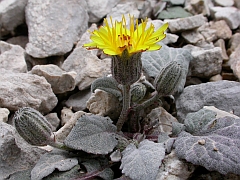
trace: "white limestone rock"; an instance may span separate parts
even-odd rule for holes
[[[0,122],[5,122],[5,124],[8,120],[8,116],[10,113],[10,111],[6,108],[0,108]]]
[[[50,64],[46,65],[35,65],[29,73],[34,74],[45,77],[45,78],[51,85],[51,87],[54,93],[57,94],[66,93],[64,92],[72,91],[75,87],[75,79],[76,73],[74,72],[66,72],[61,69],[57,66],[53,64]]]
[[[57,104],[58,100],[51,88],[51,85],[47,82],[45,78],[35,75],[23,73],[0,73],[0,107],[7,108],[11,111],[15,111],[22,107],[31,107],[45,114],[50,112]]]
[[[230,65],[230,67],[233,71],[234,75],[238,78],[239,81],[240,79],[240,45],[238,45],[238,46],[230,56],[229,58],[228,65]]]
[[[185,162],[179,159],[176,155],[175,151],[172,151],[171,153],[165,156],[164,161],[164,162],[160,168],[156,180],[184,180],[188,179],[195,169],[195,167],[193,164]]]
[[[96,114],[102,116],[109,116],[112,120],[118,118],[120,114],[122,108],[118,99],[113,95],[104,91],[97,89],[92,95],[87,102],[87,107],[92,114]]]
[[[0,3],[0,28],[4,29],[7,31],[12,31],[19,25],[25,22],[25,7],[27,3],[28,0],[1,0]],[[0,32],[1,33],[1,30]],[[1,34],[0,35],[1,37]]]
[[[201,26],[207,22],[207,19],[201,14],[197,15],[184,18],[179,18],[171,20],[164,20],[164,22],[168,22],[169,24],[169,30],[173,33],[179,32],[182,31],[191,30],[197,28]]]
[[[19,46],[10,44],[3,41],[0,41],[0,72],[6,71],[10,73],[12,72],[15,73],[23,73],[27,72],[27,65],[25,59],[25,50]]]
[[[214,0],[214,3],[218,6],[229,7],[234,5],[234,0]]]
[[[29,0],[26,9],[26,22],[28,26],[29,42],[26,47],[26,52],[32,56],[38,58],[42,58],[50,56],[59,55],[63,55],[71,50],[75,42],[79,40],[81,36],[86,30],[88,26],[88,22],[87,5],[85,0],[49,0],[41,2],[33,0]]]
[[[230,28],[233,29],[235,29],[239,27],[240,23],[240,10],[234,7],[212,7],[210,8],[212,16],[215,20],[225,20]]]
[[[48,122],[51,124],[52,130],[54,133],[56,131],[60,124],[60,118],[59,120],[58,116],[56,112],[52,113],[50,113],[45,116]]]
[[[226,40],[231,38],[232,36],[232,32],[225,20],[221,20],[217,21],[211,21],[209,24],[211,29],[214,29],[216,31],[215,34],[218,39],[222,39]]]
[[[88,7],[89,21],[90,22],[98,22],[105,16],[110,12],[111,12],[112,8],[116,6],[120,0],[96,0],[87,0],[86,2]]]

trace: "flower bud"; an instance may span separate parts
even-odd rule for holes
[[[125,49],[121,55],[116,55],[112,56],[112,68],[111,66],[112,75],[116,80],[119,84],[126,85],[130,85],[134,83],[140,78],[142,70],[141,53],[141,52],[130,55],[126,49]]]
[[[29,144],[39,146],[44,146],[54,141],[54,135],[51,128],[51,125],[41,113],[34,109],[29,107],[23,107],[16,112],[13,118],[15,126],[16,129],[21,136],[21,137],[25,139]]]
[[[179,65],[176,61],[172,61],[164,68],[160,71],[159,75],[155,78],[154,85],[159,95],[162,96],[172,95],[175,91],[180,83],[182,79],[183,74],[183,70],[180,64]]]
[[[144,97],[146,93],[147,89],[145,85],[141,83],[136,83],[132,85],[131,88],[131,101],[134,102],[140,102]]]

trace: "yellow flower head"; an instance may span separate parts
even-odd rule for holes
[[[147,17],[145,20],[141,20],[141,24],[138,24],[138,22],[136,19],[136,27],[134,28],[135,23],[134,22],[134,17],[129,15],[130,21],[130,28],[127,28],[124,14],[122,17],[122,21],[118,22],[116,20],[113,24],[112,17],[110,17],[110,24],[105,18],[104,21],[105,25],[100,27],[99,29],[92,32],[91,38],[92,42],[83,45],[90,49],[98,48],[96,49],[102,49],[105,54],[112,55],[121,55],[124,50],[126,49],[130,55],[136,53],[146,51],[159,50],[162,46],[156,43],[160,41],[166,37],[166,33],[165,35],[164,32],[168,27],[168,23],[164,24],[164,25],[154,32],[154,25],[152,24],[146,30],[147,22]]]

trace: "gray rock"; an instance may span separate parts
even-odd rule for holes
[[[23,23],[24,23],[25,17],[25,7],[27,3],[27,0],[1,0],[0,3],[0,27],[8,31],[12,31],[19,25]]]
[[[239,82],[229,81],[224,80],[222,81],[203,83],[198,85],[194,85],[186,87],[183,92],[180,96],[176,98],[176,106],[178,118],[179,121],[183,122],[185,118],[188,113],[195,112],[201,109],[205,106],[214,106],[219,109],[222,110],[229,112],[234,112],[235,115],[240,116],[240,95],[239,97],[240,91],[240,84]]]
[[[154,0],[150,0],[144,1],[138,0],[137,4],[138,8],[138,9],[140,12],[139,18],[144,19],[147,17],[151,17],[153,9],[153,6],[154,8],[156,4],[156,0],[154,3]]]
[[[197,28],[201,26],[207,22],[207,19],[201,14],[199,15],[197,15],[189,17],[183,18],[179,18],[171,20],[164,20],[164,22],[169,22],[169,28],[172,33],[175,33],[181,31],[191,30]]]
[[[29,0],[26,9],[26,21],[28,26],[29,38],[29,42],[26,47],[26,52],[32,56],[38,58],[42,58],[50,56],[59,55],[63,55],[71,50],[75,42],[80,39],[81,35],[85,32],[88,26],[88,22],[87,5],[85,0],[65,0],[59,1],[55,0],[51,0],[44,2],[39,3],[34,0]]]
[[[173,6],[175,7],[170,7],[165,10],[161,11],[158,16],[157,18],[160,19],[168,19],[183,18],[192,16],[192,14],[188,12],[183,8],[180,6]]]
[[[208,80],[211,82],[213,82],[223,80],[223,77],[219,74],[213,76]]]
[[[6,108],[0,108],[0,122],[7,122],[8,120],[8,116],[10,113],[10,111]]]
[[[61,69],[57,66],[52,64],[48,64],[48,65],[35,65],[29,73],[34,74],[45,77],[45,78],[51,85],[51,87],[54,93],[57,94],[64,93],[70,91],[72,91],[75,87],[75,79],[76,73],[74,72],[66,72]]]
[[[185,39],[187,43],[194,44],[196,44],[200,42],[205,40],[205,39],[202,34],[201,34],[196,30],[188,30],[190,31],[185,31],[181,33],[181,36]]]
[[[236,51],[234,50],[238,47],[240,40],[240,33],[235,33],[230,39],[228,45],[228,49],[229,47],[228,51],[230,54],[234,51]]]
[[[130,22],[129,17],[128,19],[129,13],[132,17],[133,15],[135,19],[138,19],[140,15],[140,11],[138,10],[138,6],[137,1],[131,1],[129,2],[121,3],[115,6],[107,16],[108,20],[110,15],[111,16],[113,20],[113,23],[115,20],[120,21],[122,20],[122,15],[125,15],[126,19],[126,24],[128,25]]]
[[[88,7],[89,21],[90,22],[98,22],[105,16],[110,12],[111,12],[112,8],[117,5],[120,0],[97,0],[99,1],[93,0],[87,0],[86,2]]]
[[[217,21],[211,21],[209,24],[211,29],[214,29],[216,31],[215,34],[218,39],[225,39],[223,40],[230,39],[232,36],[232,32],[225,20],[221,20]]]
[[[197,14],[201,14],[205,15],[210,16],[210,10],[209,8],[214,6],[212,2],[212,0],[185,0],[185,6],[184,8],[189,12],[195,15]]]
[[[240,79],[240,44],[230,56],[228,63],[229,64],[231,69],[232,69],[234,74],[238,79],[239,81]]]
[[[9,109],[11,111],[15,111],[22,107],[28,106],[33,108],[43,113],[49,113],[56,105],[58,100],[55,95],[52,91],[51,86],[46,80],[45,78],[35,75],[23,73],[0,73],[0,107],[4,107]]]
[[[25,59],[25,50],[19,46],[10,44],[3,41],[0,41],[0,72],[3,71],[5,71],[17,73],[22,73],[27,72],[27,65]]]
[[[185,180],[189,178],[194,171],[195,170],[195,166],[194,165],[181,160],[177,157],[175,151],[172,151],[170,154],[166,155],[164,159],[164,163],[162,165],[159,170],[158,176],[157,176],[156,180]]]
[[[91,96],[87,102],[87,107],[91,113],[96,114],[102,116],[109,116],[112,120],[118,118],[120,114],[122,108],[119,101],[116,96],[113,95],[104,91],[97,89]]]
[[[228,59],[229,61],[229,58],[226,51],[225,45],[225,41],[222,39],[217,40],[214,44],[215,47],[220,47],[222,51],[222,54],[223,60],[227,61]]]
[[[18,36],[10,38],[5,42],[15,45],[18,45],[22,47],[24,50],[26,46],[26,45],[28,42],[28,37],[26,36]]]
[[[190,61],[189,74],[190,76],[194,76],[202,78],[210,78],[210,77],[220,73],[221,72],[223,59],[222,56],[222,52],[220,47],[216,47],[209,49],[205,49],[188,45],[188,46],[183,47],[191,50],[191,54],[194,60]]]
[[[68,72],[70,71],[74,71],[78,74],[77,75],[75,79],[76,85],[77,85],[79,90],[83,90],[89,88],[92,82],[99,77],[101,77],[110,73],[111,60],[109,59],[110,58],[101,60],[97,56],[92,54],[91,50],[88,50],[82,47],[78,47],[74,49],[74,50],[68,57],[64,62],[62,66],[62,69]]]
[[[52,131],[55,132],[59,126],[60,124],[60,119],[58,117],[57,113],[50,113],[45,116],[48,121],[52,126]]]
[[[173,5],[183,5],[185,1],[186,0],[168,0],[168,2],[169,2]]]
[[[228,7],[235,5],[234,4],[234,0],[223,0],[225,1],[221,0],[214,0],[214,3],[219,6]]]
[[[210,8],[212,16],[215,20],[225,20],[230,28],[233,29],[235,29],[239,27],[240,23],[240,10],[234,7],[212,7]]]
[[[216,34],[216,30],[211,28],[209,23],[205,23],[205,24],[198,28],[197,30],[204,38],[206,42],[211,42],[216,40],[217,38]]]
[[[18,134],[13,126],[10,125],[3,122],[0,122],[0,155],[1,153],[0,160],[0,179],[3,180],[7,179],[12,174],[16,172],[26,170],[33,167],[37,162],[40,157],[45,151],[42,150],[36,147],[34,147],[25,142]]]
[[[91,94],[91,93],[90,89],[85,89],[87,90],[84,90],[70,96],[69,98],[65,103],[65,104],[67,107],[71,107],[74,111],[82,111],[87,109],[87,105],[86,103],[89,98],[90,98]]]

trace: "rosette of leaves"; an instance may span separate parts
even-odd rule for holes
[[[185,128],[182,129],[175,141],[174,146],[178,157],[186,160],[194,164],[203,166],[210,171],[217,171],[223,174],[232,173],[240,175],[240,119],[236,119],[232,117],[227,116],[222,118],[216,119],[215,113],[206,109],[202,109],[197,112],[188,114],[184,122]]]

